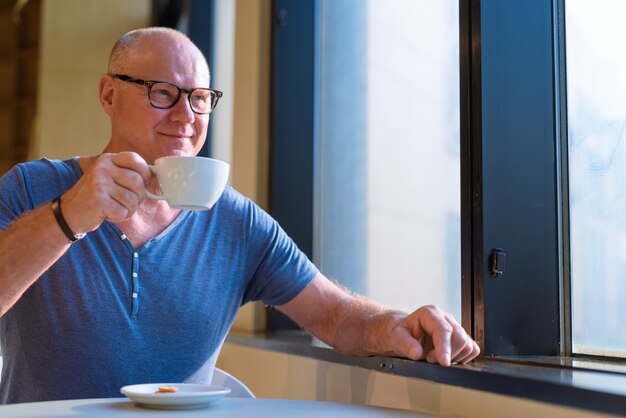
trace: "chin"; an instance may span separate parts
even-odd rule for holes
[[[194,156],[196,155],[193,151],[180,149],[168,149],[170,150],[166,150],[161,154],[164,156]]]

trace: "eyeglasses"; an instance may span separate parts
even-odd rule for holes
[[[167,109],[173,107],[179,100],[182,92],[187,93],[190,106],[193,112],[200,114],[208,114],[212,112],[220,99],[224,94],[220,91],[205,88],[185,89],[170,83],[161,81],[136,79],[126,75],[118,74],[114,74],[113,77],[127,82],[144,85],[148,88],[148,95],[150,103],[153,107],[161,109]]]

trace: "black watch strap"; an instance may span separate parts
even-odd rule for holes
[[[59,196],[53,200],[52,205],[52,210],[54,214],[56,220],[59,226],[66,236],[70,241],[70,242],[74,242],[84,237],[85,234],[75,234],[68,225],[63,216],[61,210],[61,197]]]

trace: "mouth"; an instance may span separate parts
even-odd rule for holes
[[[189,140],[193,139],[191,134],[183,133],[173,133],[159,132],[159,135],[172,139],[183,141],[185,140]]]

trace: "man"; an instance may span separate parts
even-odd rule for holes
[[[0,340],[5,359],[0,384],[2,403],[119,396],[119,387],[139,382],[209,382],[219,350],[240,305],[255,299],[276,307],[338,351],[354,355],[386,354],[447,365],[452,362],[467,362],[479,354],[478,346],[449,314],[429,305],[410,314],[389,310],[363,298],[348,294],[323,276],[296,247],[271,217],[228,186],[211,211],[182,211],[171,208],[164,201],[146,199],[144,188],[157,189],[149,167],[161,155],[195,155],[202,148],[209,120],[209,114],[217,98],[209,89],[209,68],[200,50],[183,34],[170,29],[151,28],[128,32],[114,45],[107,74],[100,77],[99,100],[111,120],[111,140],[100,156],[51,161],[46,159],[20,164],[0,179]],[[161,100],[165,91],[174,91],[168,103]],[[198,97],[209,97],[215,101],[204,104]]]

